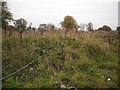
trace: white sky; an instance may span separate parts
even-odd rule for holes
[[[98,28],[106,24],[110,26],[111,26],[112,29],[116,29],[116,28],[118,25],[118,1],[120,0],[7,0],[8,4],[8,8],[9,7],[11,12],[12,12],[15,19],[23,18],[27,20],[30,24],[31,21],[33,25],[34,26],[38,27],[39,24],[44,23],[54,23],[57,27],[62,20],[63,22],[63,20],[66,15],[70,15],[74,17],[74,18],[78,23],[78,24],[82,23],[86,23],[91,22],[93,23],[95,28]]]

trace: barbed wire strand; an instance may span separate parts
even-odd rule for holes
[[[13,75],[22,70],[30,65],[36,61],[33,61],[29,63],[21,68],[14,72],[9,75],[2,78],[0,80],[1,81]]]

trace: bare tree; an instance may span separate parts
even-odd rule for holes
[[[81,23],[79,26],[79,31],[86,31],[84,30],[86,26],[86,24],[82,23]]]
[[[25,19],[21,18],[17,20],[15,20],[14,24],[16,28],[20,33],[20,44],[22,41],[22,35],[24,31],[25,31],[27,26],[25,25],[27,25],[27,21]]]
[[[93,31],[94,30],[92,22],[89,22],[87,25],[87,30],[89,31]]]

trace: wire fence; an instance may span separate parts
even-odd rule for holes
[[[27,64],[21,68],[17,70],[9,75],[2,78],[0,78],[0,82],[1,81],[11,76],[24,69],[36,61],[33,61]]]

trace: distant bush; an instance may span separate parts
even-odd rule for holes
[[[120,31],[120,26],[118,26],[116,30],[119,31]]]
[[[111,31],[112,30],[110,26],[104,25],[104,26],[99,28],[98,30],[109,31]]]

